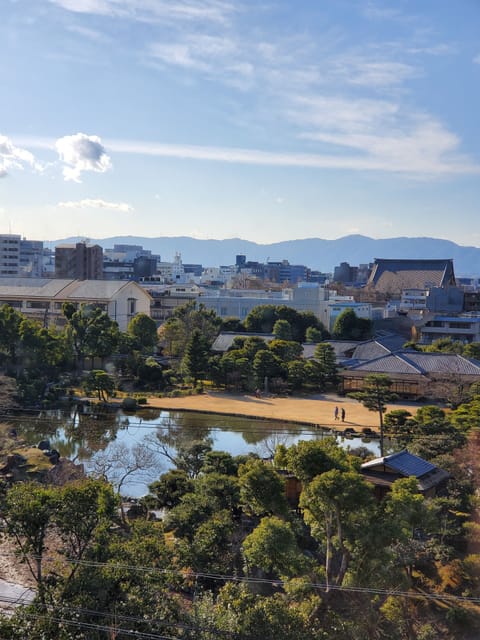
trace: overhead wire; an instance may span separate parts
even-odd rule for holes
[[[89,567],[97,567],[115,570],[136,571],[146,573],[157,573],[165,575],[177,575],[187,579],[201,578],[214,581],[233,582],[251,584],[265,584],[277,587],[283,587],[286,583],[281,579],[274,579],[195,571],[155,567],[140,565],[133,565],[85,560],[79,560],[65,557],[64,562]],[[470,596],[462,596],[444,593],[423,593],[419,594],[409,591],[376,587],[366,587],[351,585],[335,585],[319,582],[304,582],[305,586],[324,591],[339,591],[357,593],[364,593],[389,596],[399,596],[407,598],[423,598],[431,600],[436,600],[473,603],[480,604],[480,597]],[[19,556],[14,553],[0,553],[0,556]],[[51,556],[42,556],[46,560],[59,560]],[[31,559],[37,559],[32,554]]]

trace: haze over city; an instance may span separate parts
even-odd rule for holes
[[[0,230],[47,241],[72,235],[95,237],[129,234],[148,236],[239,237],[262,243],[309,237],[335,238],[356,232],[378,238],[398,236],[434,236],[469,245],[480,245],[476,222],[480,188],[479,134],[477,124],[480,85],[479,4],[468,0],[411,2],[317,1],[267,3],[227,0],[8,0],[0,6],[2,58],[0,65]]]

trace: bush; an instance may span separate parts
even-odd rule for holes
[[[123,410],[130,411],[135,411],[137,407],[137,401],[135,398],[131,397],[127,397],[122,400],[121,407]]]
[[[147,404],[147,398],[145,397],[139,397],[138,399],[137,397],[137,402],[139,405],[143,405]]]

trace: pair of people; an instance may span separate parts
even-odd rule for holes
[[[334,415],[335,421],[338,421],[339,417],[339,411],[338,406],[336,406],[334,411]],[[340,414],[341,416],[341,421],[344,422],[346,413],[345,414],[345,409],[342,407]]]

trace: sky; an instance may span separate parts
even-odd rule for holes
[[[480,101],[480,2],[476,0],[243,0],[0,0],[0,231],[47,241],[73,236],[100,238],[123,235],[245,239],[263,243],[312,237],[331,239],[358,233],[372,237],[431,236],[480,247],[480,130],[478,120]]]

